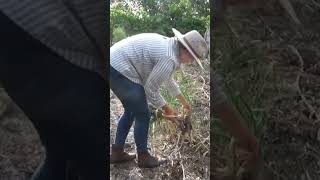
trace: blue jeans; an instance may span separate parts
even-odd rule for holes
[[[148,128],[149,128],[150,114],[146,98],[144,87],[139,84],[137,84],[128,79],[117,71],[112,67],[110,65],[110,86],[112,90],[115,94],[120,100],[124,108],[124,112],[119,121],[116,134],[115,144],[120,146],[124,146],[126,138],[134,120],[135,120],[134,133],[135,142],[137,147],[137,152],[147,152]]]

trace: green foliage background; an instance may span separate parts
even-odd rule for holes
[[[185,33],[191,30],[198,30],[203,35],[209,26],[210,18],[209,0],[138,0],[128,1],[123,0],[119,1],[111,1],[110,14],[110,21],[112,36],[112,42],[114,43],[127,36],[145,32],[150,32],[159,33],[166,36],[173,36],[171,28],[173,27],[179,30],[180,32]]]

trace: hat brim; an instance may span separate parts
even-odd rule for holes
[[[179,32],[179,31],[174,28],[172,28],[172,30],[174,34],[181,43],[194,58],[199,66],[202,68],[200,69],[204,69],[200,60],[195,54],[191,48],[190,48],[186,42],[183,37],[185,36]]]

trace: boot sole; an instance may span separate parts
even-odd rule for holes
[[[121,160],[115,161],[110,161],[110,164],[118,164],[132,161],[136,158],[132,158],[134,159]]]
[[[148,169],[160,167],[161,164],[160,164],[156,166],[144,166],[138,165],[139,168],[148,168]]]
[[[166,160],[162,161],[160,161],[159,164],[153,166],[139,165],[139,164],[138,162],[138,167],[141,168],[154,168],[162,166],[161,165],[166,163],[168,161]]]

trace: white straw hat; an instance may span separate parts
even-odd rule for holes
[[[202,69],[204,69],[200,60],[200,59],[204,59],[207,57],[209,49],[205,40],[198,31],[194,30],[191,31],[183,35],[179,31],[174,28],[172,28],[172,30],[175,35],[181,43],[195,59],[196,61]]]

